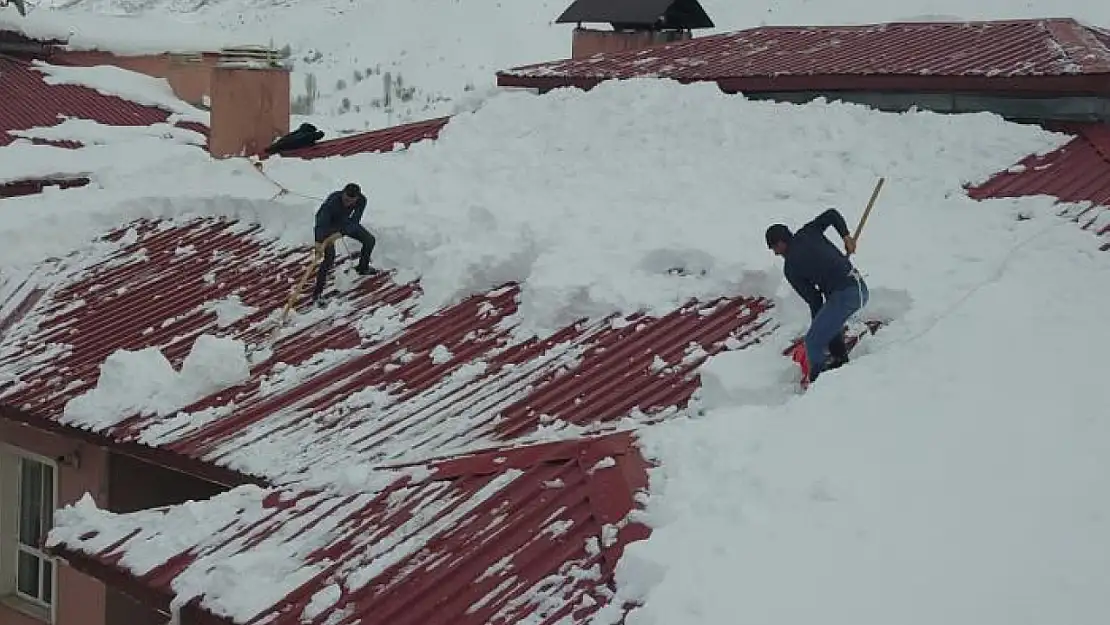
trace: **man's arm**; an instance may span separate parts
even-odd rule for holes
[[[849,232],[846,222],[842,214],[836,208],[830,208],[805,225],[803,229],[815,228],[822,233],[830,227],[833,227],[842,238],[848,236]]]
[[[786,270],[785,275],[789,283],[803,300],[809,305],[811,312],[811,318],[816,316],[823,305],[823,299],[814,285],[809,281],[796,275],[793,271]]]
[[[367,205],[367,200],[365,196],[360,196],[356,203],[351,215],[351,220],[355,226],[356,225],[360,224],[364,211]]]
[[[830,208],[805,225],[801,230],[815,230],[819,232],[824,233],[829,227],[833,227],[844,241],[845,249],[851,256],[855,251],[855,241],[851,236],[846,222],[842,214],[836,208]]]
[[[325,217],[326,225],[331,228],[338,228],[345,220],[345,212],[339,192],[333,192],[327,196],[321,207]]]

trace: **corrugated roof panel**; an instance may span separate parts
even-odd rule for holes
[[[264,602],[252,619],[243,614],[221,622],[281,625],[451,625],[532,624],[583,623],[612,600],[614,567],[627,543],[646,537],[648,529],[626,518],[634,508],[633,493],[647,486],[646,465],[627,435],[498,451],[434,464],[432,478],[416,484],[402,477],[380,492],[326,493],[253,489],[188,504],[190,518],[226,518],[218,509],[247,504],[231,523],[193,543],[159,521],[179,513],[177,507],[122,515],[97,513],[97,521],[75,522],[63,510],[55,537],[65,536],[57,550],[76,568],[104,577],[105,570],[125,574],[126,585],[160,593],[167,604],[172,594],[170,582],[195,566],[258,554],[317,567],[310,579],[274,593],[282,598]],[[119,563],[133,551],[149,556],[153,545],[162,562],[137,574]],[[219,597],[202,596],[194,604],[204,611],[220,614]],[[306,616],[306,608],[332,585],[330,604]],[[252,583],[235,575],[219,591],[225,598],[237,583]]]
[[[797,27],[763,27],[655,46],[641,50],[599,54],[592,57],[528,65],[500,72],[503,85],[528,86],[526,78],[546,79],[541,86],[550,89],[559,78],[572,79],[620,79],[649,76],[687,81],[814,76],[910,76],[914,77],[977,76],[997,79],[1032,76],[1110,75],[1110,48],[1102,37],[1071,19],[951,23],[899,23],[859,26]]]
[[[284,152],[280,156],[294,158],[311,159],[344,156],[366,153],[393,151],[397,146],[406,147],[414,143],[427,139],[436,139],[442,129],[449,121],[449,116],[401,125],[320,142],[312,146]]]
[[[1099,236],[1109,234],[1105,219],[1110,217],[1110,124],[1071,124],[1066,127],[1077,134],[1075,138],[1055,151],[1042,155],[1031,155],[1009,169],[994,176],[982,184],[969,188],[968,193],[972,198],[979,199],[1047,195],[1068,203],[1092,203],[1089,207],[1073,210],[1069,216]],[[1101,248],[1110,248],[1109,240]]]
[[[311,311],[275,345],[272,354],[259,356],[248,382],[190,406],[182,418],[133,417],[102,433],[118,443],[138,443],[170,452],[172,458],[200,461],[278,482],[305,478],[319,471],[357,463],[399,462],[620,427],[621,419],[659,420],[687,402],[697,387],[696,368],[713,352],[744,347],[769,331],[768,301],[737,298],[688,305],[662,317],[639,316],[572,325],[543,340],[520,341],[512,336],[519,289],[513,285],[468,298],[434,314],[417,317],[418,284],[395,284],[385,275],[364,280],[341,299],[343,310]],[[258,347],[268,342],[268,321],[283,304],[309,253],[283,251],[260,231],[217,220],[201,220],[182,227],[144,224],[117,250],[48,293],[23,323],[16,326],[0,346],[0,367],[23,376],[21,385],[0,390],[0,402],[21,409],[29,418],[57,422],[67,401],[95,385],[100,364],[115,350],[157,346],[179,367],[199,333],[228,333]],[[220,330],[212,303],[235,295],[254,312]]]
[[[16,140],[10,131],[53,126],[70,117],[91,120],[107,125],[128,126],[141,126],[164,122],[168,119],[170,112],[154,107],[142,105],[113,96],[104,95],[92,89],[74,85],[51,85],[46,83],[42,73],[33,68],[31,62],[0,56],[0,90],[4,95],[4,106],[0,107],[0,148]],[[185,127],[207,133],[207,128],[198,124],[181,124]],[[70,142],[66,147],[75,147],[80,144]]]

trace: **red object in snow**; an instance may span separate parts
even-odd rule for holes
[[[792,350],[791,356],[792,360],[800,366],[803,376],[803,381],[808,381],[810,368],[804,342],[798,342]]]

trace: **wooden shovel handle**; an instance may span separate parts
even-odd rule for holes
[[[881,177],[878,181],[874,189],[869,201],[853,235],[853,240],[855,240],[858,246],[858,240],[884,183],[886,178]]]

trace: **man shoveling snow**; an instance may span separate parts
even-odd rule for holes
[[[855,252],[855,240],[850,234],[844,218],[837,209],[829,209],[793,233],[784,224],[774,224],[767,229],[765,234],[767,245],[775,254],[784,258],[784,274],[789,283],[810,307],[812,320],[804,339],[804,346],[808,367],[808,375],[803,384],[813,382],[822,371],[839,367],[848,362],[847,348],[844,333],[844,325],[850,317],[865,306],[869,297],[868,289],[862,277],[847,256]],[[841,252],[823,233],[832,226],[841,236],[848,255]]]
[[[314,236],[317,244],[325,243],[332,235],[341,234],[358,240],[362,246],[355,271],[361,275],[372,275],[377,271],[370,267],[370,258],[376,242],[375,238],[360,222],[368,201],[356,183],[348,183],[343,190],[331,193],[321,205],[316,214]],[[322,297],[328,276],[335,262],[335,250],[334,241],[324,245],[323,259],[318,268],[315,286],[312,295],[312,301],[320,307],[326,303]]]

